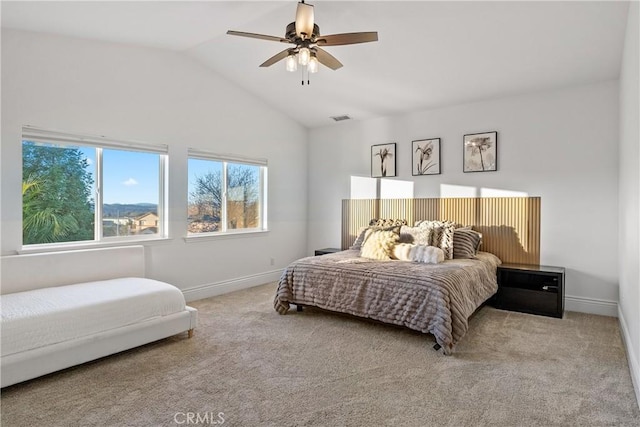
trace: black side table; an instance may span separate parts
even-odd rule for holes
[[[329,254],[341,251],[341,249],[335,248],[325,248],[321,249],[316,249],[314,255],[317,256]]]
[[[508,264],[498,265],[497,278],[499,288],[496,296],[494,306],[501,309],[517,311],[540,315],[562,318],[564,310],[564,285],[565,269],[561,267],[534,265]]]

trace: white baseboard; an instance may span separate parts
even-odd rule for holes
[[[215,283],[207,284],[202,285],[182,290],[187,302],[219,295],[264,284],[278,280],[284,270],[280,269],[252,275],[241,277]]]
[[[613,317],[618,317],[618,304],[614,301],[603,300],[584,297],[565,295],[565,310]]]
[[[639,362],[632,345],[628,328],[622,311],[619,308],[618,315],[623,343],[626,349],[627,356],[631,377],[635,392],[638,405],[640,408],[640,367]]]

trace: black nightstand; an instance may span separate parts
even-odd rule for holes
[[[314,255],[317,256],[329,254],[341,251],[341,249],[335,248],[325,248],[321,249],[316,249]]]
[[[498,267],[497,278],[499,288],[494,301],[496,308],[523,312],[533,314],[562,318],[564,310],[564,283],[565,269],[561,267],[535,265],[503,264]]]

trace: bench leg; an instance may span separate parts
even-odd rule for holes
[[[189,329],[188,332],[188,338],[192,338],[194,334],[194,329]]]
[[[303,310],[303,309],[302,305],[296,305],[296,311],[298,312],[302,312]]]

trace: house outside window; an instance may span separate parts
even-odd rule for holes
[[[82,243],[91,243],[138,240],[166,237],[167,231],[164,225],[167,149],[165,145],[150,145],[24,127],[22,140],[23,176],[22,184],[23,206],[23,247],[72,245]],[[153,226],[142,226],[141,221],[152,221]]]
[[[240,232],[267,231],[267,193],[267,161],[260,159],[250,159],[212,154],[195,150],[189,150],[188,167],[188,235],[195,236],[236,233]]]

